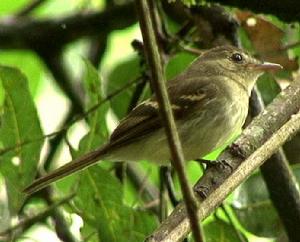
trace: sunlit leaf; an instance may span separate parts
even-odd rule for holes
[[[263,100],[266,105],[270,103],[277,95],[281,90],[279,85],[276,82],[272,76],[268,74],[263,74],[265,75],[261,76],[257,82],[257,85],[262,96]]]
[[[183,71],[196,57],[195,55],[185,52],[181,52],[177,54],[172,58],[170,60],[167,64],[165,74],[166,72],[166,79],[171,79]]]
[[[232,226],[220,219],[219,219],[214,220],[214,221],[204,224],[203,229],[204,229],[205,241],[208,242],[217,242],[215,241],[222,242],[239,242],[241,241],[237,234]]]
[[[104,102],[95,111],[89,114],[87,118],[89,127],[90,129],[88,133],[81,141],[79,147],[79,152],[77,155],[83,154],[89,151],[98,147],[105,142],[108,136],[108,132],[106,122],[106,116],[109,106],[108,102]],[[101,87],[102,83],[99,77],[99,74],[95,68],[86,60],[85,62],[86,66],[84,82],[87,98],[86,107],[86,111],[103,101],[103,92]]]
[[[16,1],[6,0],[1,0],[0,9],[0,15],[6,14],[13,13],[17,11],[26,5],[26,2],[27,4],[29,0],[20,0]]]
[[[128,83],[136,79],[140,76],[140,68],[139,59],[136,55],[134,57],[120,64],[113,69],[110,73],[108,77],[108,81],[107,86],[105,90],[106,95],[108,95],[119,89],[123,87]],[[112,109],[119,119],[123,118],[127,114],[132,95],[134,88],[134,86],[126,89],[110,100]]]
[[[37,139],[42,137],[42,132],[34,103],[30,94],[27,81],[24,75],[16,69],[8,67],[0,66],[0,79],[5,92],[5,96],[3,112],[1,119],[0,139],[2,143],[2,148],[15,146],[29,140]],[[36,172],[37,163],[39,160],[40,152],[43,141],[40,141],[22,146],[11,152],[7,153],[0,157],[0,171],[5,178],[8,194],[10,211],[14,214],[16,213],[22,204],[24,195],[21,193],[22,189],[34,179]]]
[[[85,65],[84,84],[85,91],[86,95],[86,103],[85,107],[86,111],[90,110],[92,108],[96,105],[101,104],[97,109],[89,113],[86,118],[89,129],[88,133],[82,138],[79,144],[79,149],[71,154],[74,159],[91,151],[99,147],[107,141],[108,131],[106,123],[106,117],[109,106],[108,102],[103,102],[102,83],[98,72],[92,65],[88,60],[84,60]],[[68,191],[74,184],[74,181],[81,177],[81,173],[68,177],[63,180],[57,183],[59,188],[64,192]]]

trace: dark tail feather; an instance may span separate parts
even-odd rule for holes
[[[85,168],[95,163],[102,158],[102,157],[107,151],[109,147],[109,145],[105,145],[105,146],[100,148],[100,149],[93,151],[79,158],[72,161],[42,177],[36,180],[30,185],[23,190],[23,192],[28,194],[28,195],[36,192],[56,181],[57,181],[69,175]]]

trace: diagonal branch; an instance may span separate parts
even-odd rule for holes
[[[290,168],[284,152],[282,148],[281,148],[275,153],[260,167],[261,173],[267,186],[269,195],[276,209],[284,227],[290,241],[300,241],[300,235],[299,231],[300,221],[300,197],[299,190],[296,179]],[[250,112],[253,117],[258,115],[264,108],[264,104],[262,100],[258,91],[253,91],[250,102]]]
[[[299,77],[289,87],[282,91],[264,111],[252,121],[235,143],[239,148],[245,157],[249,157],[245,162],[234,154],[231,149],[227,149],[220,155],[220,160],[225,160],[232,168],[217,166],[210,167],[197,183],[194,187],[195,191],[202,191],[204,187],[207,198],[204,200],[198,197],[201,202],[198,209],[198,215],[201,220],[208,216],[213,210],[217,208],[230,192],[231,192],[243,181],[260,165],[268,158],[290,137],[296,133],[300,125],[300,114],[298,113],[300,109],[300,80]],[[146,241],[180,241],[189,233],[190,229],[187,214],[184,208],[184,204],[182,203],[177,206],[173,212],[162,224]],[[293,116],[296,112],[297,115]]]

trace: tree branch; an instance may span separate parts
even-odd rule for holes
[[[161,118],[165,128],[172,158],[172,164],[177,172],[179,179],[184,199],[188,213],[195,241],[200,242],[202,239],[196,213],[197,209],[197,204],[192,190],[188,183],[186,172],[184,164],[184,159],[181,145],[177,131],[167,92],[162,66],[162,62],[159,53],[158,46],[150,14],[148,0],[136,0],[136,6],[138,11],[140,26],[144,42],[145,49],[152,76],[152,82],[159,106]]]
[[[21,17],[13,18],[8,21],[3,21],[0,24],[0,48],[5,49],[37,49],[41,48],[54,49],[58,49],[68,43],[83,37],[90,36],[98,36],[102,32],[110,32],[114,30],[126,28],[136,22],[136,17],[133,13],[134,6],[132,1],[128,1],[126,4],[118,5],[101,12],[78,14],[63,18],[57,19],[51,19],[37,20],[27,17]]]
[[[271,199],[279,215],[284,226],[290,241],[300,241],[300,234],[298,231],[300,224],[300,196],[298,187],[296,179],[291,170],[288,163],[284,152],[281,147],[276,153],[271,156],[261,167],[261,172],[266,184]],[[250,108],[251,116],[254,117],[264,110],[264,105],[263,101],[260,97],[258,92],[254,90],[251,97],[250,102]]]
[[[219,159],[224,160],[233,168],[218,166],[210,167],[197,183],[194,188],[197,192],[205,190],[207,197],[205,200],[198,198],[201,202],[198,209],[198,215],[201,220],[208,216],[226,197],[231,192],[257,168],[265,160],[269,157],[293,134],[295,134],[300,124],[300,115],[299,113],[292,118],[293,114],[299,112],[300,106],[300,81],[298,77],[289,87],[282,91],[266,109],[260,115],[256,117],[240,136],[235,143],[239,148],[245,157],[249,157],[244,163],[241,158],[236,156],[232,150],[228,148],[222,153]],[[182,202],[153,234],[149,237],[147,241],[180,241],[190,231],[190,227],[185,209]]]

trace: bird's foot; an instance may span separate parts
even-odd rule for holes
[[[243,151],[238,144],[234,143],[232,143],[229,148],[231,153],[244,160],[245,158],[246,160],[246,156]]]
[[[209,192],[209,188],[203,185],[198,185],[200,186],[196,186],[194,189],[194,192],[198,195],[203,199],[207,198]]]

